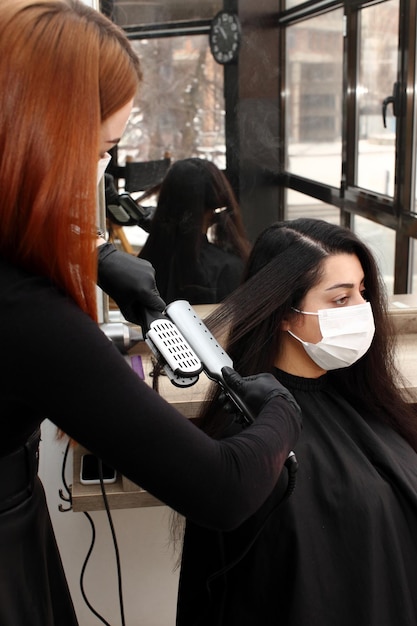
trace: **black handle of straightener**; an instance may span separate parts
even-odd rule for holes
[[[253,413],[238,394],[229,387],[223,379],[222,382],[222,386],[226,395],[230,398],[237,408],[242,418],[242,422],[244,426],[248,426],[254,423],[255,417]]]
[[[156,320],[161,319],[167,319],[164,312],[158,311],[159,310],[144,309],[142,315],[142,321],[141,326],[143,335],[145,338],[150,328],[151,323]]]

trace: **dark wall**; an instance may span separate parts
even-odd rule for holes
[[[238,11],[242,29],[242,42],[237,66],[225,67],[225,82],[228,132],[226,137],[231,176],[238,180],[239,198],[249,236],[253,240],[266,226],[280,218],[279,209],[279,190],[271,180],[272,174],[276,174],[280,169],[279,96],[279,35],[277,22],[278,8],[278,0],[239,0]]]

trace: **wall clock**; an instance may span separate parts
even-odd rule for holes
[[[236,13],[232,13],[225,11],[221,11],[215,15],[212,21],[209,34],[209,41],[212,54],[216,62],[224,65],[232,62],[237,59],[241,37],[241,29],[238,17]]]

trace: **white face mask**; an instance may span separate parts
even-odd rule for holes
[[[323,369],[327,371],[347,367],[353,364],[367,352],[373,339],[375,328],[371,305],[368,303],[340,308],[323,309],[315,313],[295,310],[300,313],[310,315],[318,315],[322,338],[318,343],[314,344],[304,341],[289,331],[294,338],[301,342],[305,350],[312,360]]]
[[[110,154],[106,152],[104,157],[99,159],[97,169],[97,185],[99,184],[111,159],[112,158]]]

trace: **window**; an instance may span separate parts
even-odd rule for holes
[[[139,91],[129,123],[118,149],[118,157],[119,165],[123,165],[127,155],[137,162],[163,158],[166,154],[175,160],[193,156],[197,156],[215,161],[218,166],[224,168],[225,157],[223,74],[222,67],[215,63],[209,50],[207,36],[199,35],[136,40],[132,43],[141,60],[144,77],[143,83]]]
[[[351,226],[375,250],[389,293],[405,293],[414,284],[414,243],[411,238],[417,236],[415,203],[416,151],[416,20],[417,0],[387,0],[380,2],[343,2],[343,8],[335,8],[334,1],[313,1],[309,3],[291,3],[279,17],[280,33],[285,43],[285,56],[282,60],[281,108],[285,113],[284,171],[277,179],[287,187],[285,214],[291,217],[302,213],[331,220],[339,212],[341,223]]]
[[[287,28],[286,39],[286,118],[285,123],[287,168],[291,173],[335,186],[340,186],[342,155],[343,38],[343,12],[339,10],[305,20]]]
[[[384,127],[381,106],[384,99],[392,94],[393,86],[397,79],[397,65],[399,0],[392,0],[383,3],[363,8],[361,14],[359,33],[360,48],[359,61],[359,82],[357,90],[358,131],[357,142],[357,167],[356,184],[361,187],[387,195],[394,196],[395,147],[396,119],[393,115],[393,106],[387,106],[386,119],[386,127]]]

